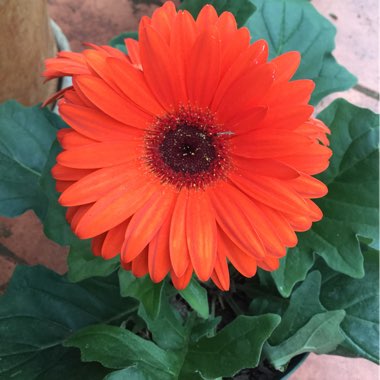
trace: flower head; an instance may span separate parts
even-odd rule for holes
[[[58,138],[63,149],[52,172],[57,181],[57,190],[62,193],[58,201],[68,208],[67,218],[74,232],[82,239],[92,238],[93,253],[108,259],[120,254],[121,265],[139,277],[148,273],[154,282],[160,282],[169,272],[176,288],[185,288],[194,272],[202,282],[211,278],[220,289],[229,289],[229,262],[244,276],[253,277],[258,267],[271,271],[276,269],[287,248],[297,245],[296,231],[307,231],[313,222],[322,219],[322,213],[310,199],[326,195],[326,186],[311,176],[326,169],[331,152],[326,146],[328,129],[322,122],[311,118],[313,107],[307,104],[315,84],[309,80],[290,81],[299,65],[300,55],[296,52],[285,53],[268,63],[268,44],[262,40],[251,44],[248,28],[237,28],[233,15],[225,11],[219,18],[212,5],[205,6],[195,21],[187,11],[177,12],[172,2],[167,2],[150,17],[143,17],[139,29],[139,41],[125,39],[127,55],[111,47],[92,45],[81,53],[60,52],[57,58],[47,60],[45,75],[48,79],[68,75],[73,77],[73,86],[55,95],[51,99],[59,98],[60,114],[71,128],[59,130]]]

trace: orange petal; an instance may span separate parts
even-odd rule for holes
[[[288,221],[283,215],[283,214],[278,212],[272,208],[261,203],[257,203],[257,205],[272,223],[273,226],[275,226],[276,235],[278,236],[280,240],[283,245],[289,247],[293,247],[297,244],[298,240],[296,235],[293,229],[290,225]]]
[[[230,68],[224,75],[215,93],[211,108],[213,111],[217,111],[219,107],[220,103],[224,97],[228,92],[230,87],[243,75],[253,66],[259,65],[267,61],[268,53],[268,46],[267,42],[263,40],[259,40],[254,43],[248,47],[248,49],[235,59],[235,61]]]
[[[266,257],[266,258],[260,261],[258,259],[257,266],[267,271],[274,271],[278,269],[280,265],[279,259],[271,257]]]
[[[218,253],[217,258],[215,262],[215,268],[211,278],[216,285],[222,290],[224,291],[228,291],[230,286],[230,279],[227,261],[226,262],[226,257],[221,255],[222,254]]]
[[[206,193],[202,191],[190,191],[187,203],[186,216],[186,231],[187,243],[192,264],[195,272],[201,281],[207,281],[210,277],[213,271],[216,258],[217,246],[217,235],[215,216]]]
[[[129,220],[128,220],[109,230],[103,244],[101,252],[102,257],[106,259],[110,259],[114,257],[119,254],[120,254],[123,243],[125,238],[125,234],[127,226],[128,226]]]
[[[224,230],[219,229],[218,234],[218,254],[222,255],[228,258],[234,267],[244,276],[249,278],[255,275],[257,270],[257,260],[251,256],[242,251],[237,245],[233,243],[223,231]]]
[[[178,13],[178,14],[173,25],[173,29],[171,35],[170,48],[173,52],[173,56],[174,60],[173,64],[177,67],[178,73],[182,80],[185,84],[185,75],[188,65],[189,60],[192,53],[192,48],[194,44],[196,37],[196,29],[195,22],[193,18],[188,11],[182,11]]]
[[[145,129],[152,120],[151,116],[141,110],[129,100],[121,96],[105,83],[102,79],[91,76],[83,75],[76,78],[76,82],[83,93],[94,105],[113,118],[127,125],[138,128]]]
[[[181,102],[186,102],[186,91],[185,86],[178,73],[176,66],[171,65],[175,61],[173,54],[168,45],[155,29],[152,26],[148,25],[142,29],[139,36],[140,40],[140,50],[144,76],[149,86],[162,106],[167,110]]]
[[[300,64],[301,60],[301,56],[299,52],[295,51],[290,51],[274,58],[271,62],[276,66],[276,81],[281,82],[285,81],[289,81],[293,76],[297,70]]]
[[[186,288],[190,282],[193,271],[193,269],[191,265],[189,265],[183,275],[179,277],[176,275],[174,271],[171,271],[171,277],[174,287],[178,290],[182,290]]]
[[[131,60],[132,63],[136,65],[141,65],[140,49],[138,41],[135,40],[131,38],[128,38],[124,40],[128,55]]]
[[[265,118],[268,111],[268,107],[255,106],[251,108],[246,112],[242,112],[234,116],[236,117],[231,119],[228,124],[228,129],[234,133],[238,135],[250,132],[257,128],[257,127]]]
[[[244,177],[252,175],[257,175],[267,177],[272,177],[280,179],[291,180],[298,178],[301,174],[299,172],[289,166],[282,163],[278,161],[269,159],[251,159],[239,157],[234,157],[233,164],[238,170],[239,174],[240,174]]]
[[[266,249],[276,257],[282,257],[286,252],[284,245],[281,242],[276,232],[276,228],[272,224],[270,220],[266,216],[257,205],[257,202],[243,194],[237,189],[236,190],[232,187],[230,193],[231,197],[239,197],[239,204],[242,210],[244,210],[245,215],[250,222],[251,227],[256,233],[262,242]]]
[[[236,175],[231,173],[230,178],[233,183],[245,193],[251,197],[277,210],[291,213],[295,212],[307,215],[310,213],[309,207],[301,196],[280,180],[273,179],[268,177],[249,176],[249,178]]]
[[[259,236],[258,236],[240,203],[240,198],[245,195],[234,187],[225,182],[223,185],[210,188],[209,192],[211,202],[215,210],[217,223],[230,239],[242,250],[248,254],[257,257],[264,257],[266,254],[266,250]],[[228,209],[225,205],[229,205]]]
[[[80,106],[74,104],[60,103],[60,114],[64,120],[76,131],[87,137],[98,141],[123,140],[128,140],[136,137],[144,133],[140,129],[129,127],[124,124],[119,122],[100,111],[94,108],[91,108]]]
[[[93,172],[93,170],[89,169],[80,169],[68,168],[63,166],[59,164],[55,164],[51,170],[52,175],[55,179],[59,180],[68,181],[76,181]]]
[[[132,262],[132,267],[131,269],[134,276],[138,278],[145,276],[148,272],[148,248],[146,247]]]
[[[305,154],[305,159],[313,145],[313,141],[307,137],[289,132],[281,132],[271,133],[268,131],[260,130],[244,135],[235,137],[231,140],[234,150],[234,154],[244,157],[255,159],[275,159],[280,157],[303,153]]]
[[[107,233],[103,233],[103,234],[96,236],[92,239],[91,243],[91,247],[92,251],[95,256],[101,256],[102,246],[106,237]]]
[[[70,128],[69,133],[65,133],[65,135],[58,139],[60,143],[63,149],[67,149],[79,147],[89,144],[95,143],[98,142],[94,140],[86,137],[75,131]],[[58,132],[64,131],[66,129],[62,129]],[[57,138],[58,138],[58,134],[57,133]]]
[[[88,205],[79,206],[78,205],[77,210],[73,216],[71,222],[71,227],[74,232],[78,224],[82,218],[87,212],[91,207],[94,204],[86,204]]]
[[[315,87],[314,81],[310,80],[296,80],[291,82],[281,82],[277,84],[273,87],[265,100],[269,105],[281,105],[281,104],[289,106],[290,104],[294,105],[307,104]]]
[[[230,68],[241,54],[248,49],[250,41],[250,34],[247,28],[242,28],[226,36],[226,30],[220,26],[218,21],[218,26],[219,33],[221,40],[222,51],[221,62],[221,76],[223,76]],[[234,29],[233,22],[236,27],[236,22],[233,16],[228,12],[224,12],[219,19],[220,23],[222,21],[223,15],[227,15],[223,22],[228,23],[230,29]]]
[[[129,187],[124,184],[116,188],[98,200],[87,212],[80,221],[75,231],[80,238],[90,238],[111,229],[126,220],[144,205],[148,201],[151,196],[157,189],[153,184],[147,182],[144,177],[136,178],[135,183],[129,183]]]
[[[215,91],[220,79],[220,66],[221,62],[220,43],[219,39],[215,31],[206,31],[199,35],[194,44],[187,68],[187,73],[186,77],[189,100],[194,104],[196,104],[202,107],[208,107],[214,95]]]
[[[65,181],[57,180],[56,183],[56,187],[55,185],[56,191],[60,193],[64,191],[71,186],[74,182],[70,181]]]
[[[139,156],[139,153],[137,148],[139,144],[135,141],[128,141],[115,142],[104,142],[91,144],[61,152],[57,157],[57,162],[64,166],[80,169],[94,169],[116,165],[125,163]]]
[[[170,249],[170,257],[174,273],[179,277],[183,276],[190,263],[190,259],[187,242],[186,233],[186,213],[188,197],[188,190],[182,190],[179,194],[173,212],[170,230],[170,237],[169,241]]]
[[[77,206],[73,207],[69,207],[66,212],[66,219],[69,224],[71,224],[73,218],[75,214],[78,210],[79,207],[75,207]]]
[[[120,79],[115,76],[112,70],[109,70],[108,64],[106,60],[110,56],[105,51],[101,50],[84,50],[83,54],[86,58],[88,64],[99,77],[118,94],[122,96],[122,93],[116,83]],[[112,59],[120,60],[116,58]]]
[[[171,212],[175,198],[175,193],[171,191],[168,187],[165,192],[165,190],[156,191],[144,205],[133,215],[126,231],[125,240],[122,249],[122,257],[123,261],[128,262],[132,261],[151,241],[160,229],[167,216]]]
[[[139,175],[139,170],[135,161],[128,162],[130,163],[97,170],[88,175],[76,182],[61,194],[59,201],[62,206],[73,206],[95,202],[100,198],[107,194],[115,188],[124,184],[128,187],[128,181],[133,180],[135,176]]]
[[[273,134],[290,130],[294,131],[298,129],[299,126],[307,121],[310,117],[314,111],[314,107],[310,105],[285,105],[281,104],[279,105],[272,105],[268,110],[265,120],[257,127],[261,130],[266,130],[270,129]]]
[[[163,224],[160,229],[150,242],[149,247],[148,263],[150,276],[153,282],[157,283],[162,281],[171,269],[170,252],[169,240],[170,232],[170,228],[172,215],[168,215],[165,222]]]
[[[208,4],[207,4],[200,11],[196,20],[196,24],[197,28],[199,34],[200,33],[207,29],[218,21],[218,14],[217,14],[215,9],[212,5]]]
[[[145,81],[143,73],[126,62],[113,58],[107,58],[107,64],[108,70],[110,69],[118,79],[117,81],[117,85],[123,93],[126,96],[138,106],[145,110],[146,112],[156,116],[161,114],[165,111],[153,95],[147,85]]]
[[[250,109],[254,106],[261,106],[260,101],[268,92],[274,80],[274,67],[270,64],[264,64],[250,70],[244,75],[242,76],[233,83],[225,94],[218,107],[217,113],[219,118],[226,123],[238,114],[248,108]]]
[[[324,196],[327,194],[328,190],[327,186],[322,182],[313,177],[306,174],[302,174],[296,179],[290,180],[288,183],[294,190],[298,192],[301,196],[311,198],[319,198]]]
[[[156,29],[163,37],[168,44],[169,42],[173,24],[177,13],[174,3],[170,1],[168,1],[163,4],[163,6],[158,8],[154,11],[151,19],[151,23],[152,27]]]

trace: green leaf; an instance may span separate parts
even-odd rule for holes
[[[285,257],[280,260],[280,265],[279,269],[271,273],[273,279],[276,285],[278,290],[283,297],[289,297],[295,284],[300,281],[303,281],[306,277],[307,273],[314,264],[314,257],[313,253],[309,251],[305,252],[301,252],[299,248],[297,247],[289,249]]]
[[[138,32],[134,31],[130,31],[132,32],[124,32],[113,38],[109,41],[109,45],[125,53],[127,53],[127,51],[124,40],[127,38],[131,38],[137,40],[138,40]]]
[[[294,79],[311,79],[315,81],[316,87],[311,100],[312,104],[316,104],[325,96],[334,92],[348,89],[355,85],[357,79],[343,67],[337,64],[331,53],[335,46],[334,41],[336,29],[329,21],[319,14],[308,0],[254,0],[253,3],[257,6],[257,10],[245,25],[250,29],[252,40],[265,39],[269,45],[270,59],[289,51],[298,50],[302,56],[302,62]]]
[[[326,312],[326,309],[321,304],[319,300],[321,281],[321,274],[317,271],[313,271],[307,278],[294,292],[291,297],[289,306],[284,314],[283,314],[281,322],[275,330],[269,340],[269,343],[273,346],[278,345],[290,338],[299,330],[308,323],[308,322],[315,314]]]
[[[293,293],[286,311],[282,313],[284,299],[272,297],[268,297],[267,303],[260,301],[252,300],[251,310],[255,304],[262,302],[261,311],[264,313],[278,309],[282,314],[281,322],[274,331],[264,349],[265,355],[271,363],[277,369],[284,370],[288,362],[294,357],[305,352],[327,353],[335,349],[338,345],[344,339],[339,326],[345,315],[344,310],[328,311],[323,307],[319,299],[321,283],[321,275],[317,270],[308,275],[306,279]]]
[[[91,250],[90,242],[86,240],[84,241],[80,241],[71,247],[68,256],[68,268],[69,266],[68,277],[69,281],[76,282],[89,278],[97,276],[107,276],[116,271],[119,266],[119,256],[109,260],[106,260],[101,257],[94,256]]]
[[[200,373],[207,378],[215,378],[223,376],[232,376],[240,370],[244,368],[253,368],[258,365],[263,345],[280,321],[279,315],[269,314],[257,317],[241,316],[238,317],[223,329],[215,336],[211,338],[203,338],[195,344],[190,346],[184,364],[184,371],[191,373]]]
[[[325,197],[315,201],[323,211],[324,217],[320,222],[314,224],[310,231],[299,234],[299,242],[297,247],[289,250],[286,258],[282,260],[280,269],[272,274],[279,291],[283,296],[288,296],[296,283],[304,278],[310,267],[310,259],[314,252],[321,256],[332,269],[355,278],[360,278],[364,276],[363,261],[359,240],[366,240],[375,248],[379,246],[378,223],[379,207],[378,200],[374,194],[379,194],[379,165],[378,161],[379,117],[370,110],[359,108],[341,99],[334,102],[317,116],[331,128],[330,146],[333,152],[329,168],[319,176],[320,180],[327,184],[329,191]],[[294,261],[295,257],[299,259],[298,266]]]
[[[50,147],[55,137],[55,130],[46,117],[46,113],[39,106],[31,107],[25,107],[14,101],[9,101],[0,105],[0,213],[5,216],[12,217],[19,215],[31,208],[42,219],[46,212],[46,199],[39,185],[39,181],[48,156]]]
[[[101,379],[108,372],[99,365],[81,363],[78,352],[72,349],[62,347],[62,342],[75,331],[88,325],[99,323],[118,323],[132,313],[136,313],[137,305],[133,300],[120,298],[116,275],[101,280],[93,279],[76,284],[71,283],[61,276],[43,267],[28,267],[18,266],[7,289],[6,294],[0,298],[0,334],[1,338],[0,353],[0,379],[30,380],[39,379],[73,379],[88,378],[86,372],[91,379]]]
[[[50,150],[45,167],[42,174],[41,181],[41,186],[48,200],[48,205],[46,214],[43,220],[44,232],[47,237],[61,245],[65,245],[78,244],[80,241],[73,233],[65,217],[66,212],[66,208],[62,207],[58,202],[59,195],[55,188],[55,181],[51,175],[51,169],[56,163],[56,157],[61,150],[59,143],[55,141]]]
[[[207,319],[209,315],[209,309],[208,298],[206,289],[201,286],[198,281],[192,278],[188,286],[184,289],[179,291],[179,293],[183,298],[202,318]]]
[[[350,356],[359,356],[373,361],[379,363],[379,252],[364,246],[365,272],[365,276],[361,279],[354,279],[344,275],[335,272],[325,266],[321,269],[323,276],[321,294],[321,302],[328,310],[344,309],[346,312],[346,316],[341,325],[346,340],[340,345],[345,349],[344,356],[351,354]]]
[[[117,371],[112,372],[103,379],[106,380],[159,380],[172,379],[165,372],[161,372],[156,370],[150,370],[150,368],[144,367],[138,364],[133,366]]]
[[[231,12],[235,16],[237,23],[239,27],[243,26],[251,15],[255,12],[256,8],[250,0],[183,0],[180,6],[180,9],[189,11],[195,19],[197,17],[201,9],[207,4],[213,5],[219,15],[226,11]]]
[[[292,336],[278,346],[273,347],[268,344],[265,346],[264,351],[267,358],[276,369],[284,370],[287,363],[294,357],[302,353],[309,352],[314,352],[318,354],[328,353],[335,349],[344,339],[339,327],[345,316],[344,310],[338,310],[321,313],[314,315],[306,325],[300,329]]]
[[[221,317],[219,316],[215,318],[211,317],[205,321],[200,322],[198,323],[192,328],[190,338],[192,343],[193,342],[194,343],[198,341],[202,338],[206,336],[210,337],[215,335],[215,332],[218,325],[221,321]]]
[[[144,308],[140,308],[138,314],[146,323],[150,332],[151,332],[153,339],[161,348],[172,350],[181,350],[187,344],[188,334],[188,329],[183,326],[183,321],[178,310],[176,310],[173,304],[169,302],[168,286],[164,283],[163,290],[163,294],[158,314],[156,318],[153,318],[149,316]]]
[[[153,283],[148,274],[141,278],[137,278],[129,271],[121,269],[119,271],[120,290],[122,297],[132,297],[138,300],[143,306],[149,318],[155,319],[159,313],[161,302],[162,296],[162,292],[164,283],[163,281],[157,284]]]
[[[121,369],[138,363],[142,368],[163,372],[167,379],[174,378],[178,368],[177,357],[172,353],[166,351],[160,348],[152,342],[144,339],[125,329],[118,327],[103,325],[98,325],[85,328],[72,336],[66,340],[65,345],[71,347],[78,347],[81,351],[81,356],[83,361],[97,361],[107,368]]]

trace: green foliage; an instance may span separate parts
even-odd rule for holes
[[[128,367],[137,364],[143,368],[147,368],[158,372],[163,372],[164,377],[157,378],[173,378],[176,372],[178,365],[177,358],[174,354],[160,348],[152,342],[148,341],[129,331],[122,328],[104,325],[97,325],[85,328],[68,339],[65,343],[66,346],[80,348],[83,361],[98,361],[105,367],[119,369]]]
[[[163,372],[157,372],[157,370],[151,370],[150,368],[144,367],[138,364],[131,366],[121,370],[112,372],[103,379],[106,380],[163,380],[168,379],[168,375]]]
[[[68,257],[68,261],[67,261],[69,270],[67,274],[69,281],[76,282],[89,278],[97,276],[108,276],[119,268],[119,256],[109,260],[106,260],[101,257],[94,256],[88,241],[79,241],[71,246]]]
[[[330,310],[343,309],[346,311],[346,316],[341,325],[345,339],[336,353],[346,356],[364,357],[379,364],[379,252],[366,246],[363,246],[365,277],[361,279],[355,279],[335,272],[322,263],[320,263],[319,268],[323,275],[322,280],[321,297],[321,301],[326,308]]]
[[[76,284],[69,283],[66,279],[43,267],[24,267],[18,266],[5,294],[0,299],[0,335],[1,339],[0,358],[0,379],[47,379],[79,379],[91,375],[91,379],[102,379],[107,371],[99,365],[81,363],[77,351],[62,346],[62,342],[74,332],[88,325],[104,322],[109,323],[117,323],[136,312],[137,308],[136,304],[132,299],[120,299],[116,276],[101,280],[93,279]]]
[[[39,181],[47,158],[50,147],[55,137],[55,130],[39,106],[31,107],[25,107],[13,100],[0,105],[0,214],[10,217],[19,215],[31,208],[42,219],[46,212],[46,199],[39,185]]]
[[[132,297],[138,300],[144,308],[145,311],[150,318],[155,319],[159,312],[161,303],[163,286],[164,286],[164,282],[159,283],[157,284],[153,283],[148,275],[141,278],[136,278],[131,272],[121,269],[119,271],[120,290],[122,297]]]
[[[257,366],[260,359],[262,347],[280,321],[280,317],[272,314],[268,314],[256,317],[239,316],[232,322],[213,337],[209,338],[205,337],[200,340],[195,344],[189,347],[188,353],[185,359],[185,365],[186,372],[200,372],[205,378],[215,378],[223,376],[232,376],[241,369],[246,368],[253,368]]]
[[[209,311],[208,298],[206,289],[202,287],[198,281],[193,278],[190,282],[188,286],[184,290],[180,290],[179,293],[182,297],[202,318],[207,319],[209,315]]]
[[[357,79],[343,67],[337,63],[331,53],[335,47],[334,40],[336,29],[329,21],[319,14],[309,0],[254,0],[253,3],[257,6],[257,10],[248,21],[246,25],[250,30],[253,40],[264,39],[269,43],[270,59],[289,51],[298,50],[302,56],[301,64],[297,73],[295,79],[307,78],[315,81],[316,87],[311,100],[312,104],[316,104],[325,96],[331,93],[348,89],[355,85]]]
[[[147,313],[144,308],[139,307],[139,315],[145,322],[149,331],[152,335],[153,339],[161,348],[171,350],[180,350],[186,346],[188,338],[188,327],[183,325],[184,324],[184,320],[180,313],[180,304],[176,304],[177,308],[174,307],[174,300],[170,294],[171,292],[167,284],[165,283],[158,315],[155,319],[151,318]]]
[[[337,347],[344,339],[339,327],[345,315],[345,310],[327,311],[322,305],[319,300],[321,281],[321,276],[319,272],[312,272],[295,292],[292,294],[289,305],[282,317],[281,322],[270,338],[264,349],[265,355],[274,367],[283,370],[291,358],[305,352],[328,353]]]
[[[214,6],[218,14],[219,15],[226,11],[231,12],[235,16],[237,23],[239,27],[243,26],[251,15],[255,12],[256,8],[254,4],[249,0],[183,0],[180,6],[180,9],[189,11],[195,19],[197,17],[200,11],[206,4],[210,4]]]
[[[320,222],[314,224],[311,230],[299,235],[299,243],[297,247],[288,251],[287,257],[282,259],[280,270],[272,274],[279,291],[283,296],[288,297],[296,283],[304,278],[309,269],[314,252],[321,256],[332,269],[355,278],[360,278],[364,276],[363,257],[361,253],[359,239],[370,242],[373,247],[378,247],[378,224],[379,206],[378,199],[379,187],[378,176],[379,164],[378,159],[379,121],[378,116],[369,110],[357,107],[343,100],[337,100],[317,116],[331,128],[330,146],[334,153],[331,159],[329,168],[318,177],[328,186],[329,192],[325,197],[315,201],[323,211],[324,217]]]

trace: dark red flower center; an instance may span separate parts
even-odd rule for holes
[[[215,116],[208,110],[187,106],[182,106],[178,110],[157,118],[146,136],[146,159],[152,171],[164,182],[170,183],[180,188],[184,186],[189,187],[203,188],[207,185],[224,176],[229,166],[228,151],[228,134],[222,132],[220,126],[216,123]]]

